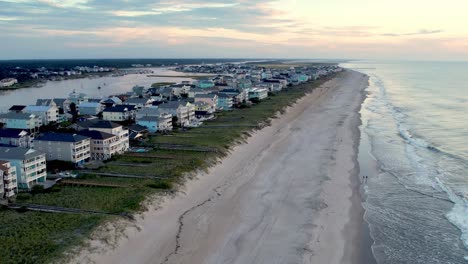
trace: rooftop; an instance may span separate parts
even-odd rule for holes
[[[28,134],[29,133],[24,130],[20,129],[0,129],[0,137],[3,138],[20,138]]]
[[[0,147],[0,159],[5,160],[20,160],[29,159],[40,155],[44,155],[44,153],[36,150],[32,149],[17,147]]]
[[[79,142],[88,139],[88,137],[82,136],[83,135],[64,133],[55,133],[49,132],[51,133],[44,133],[35,138],[34,141],[45,141],[64,142]]]
[[[102,140],[111,138],[116,137],[115,135],[99,131],[92,130],[86,129],[87,130],[82,130],[77,133],[80,135],[94,139],[98,139]]]

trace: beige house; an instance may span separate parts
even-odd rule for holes
[[[113,122],[101,120],[97,121],[92,121],[86,124],[83,124],[82,127],[88,129],[92,131],[98,131],[114,135],[117,137],[116,145],[116,149],[117,153],[123,153],[129,149],[129,133],[128,129],[124,129],[123,126]]]
[[[8,161],[0,160],[0,199],[3,198],[7,199],[13,196],[17,193],[17,182],[16,167],[10,165],[12,164]]]
[[[91,156],[90,156],[92,160],[105,160],[109,159],[118,154],[123,154],[124,151],[119,140],[117,136],[112,134],[100,131],[87,129],[79,132],[78,134],[87,137],[91,138],[90,143],[90,150]]]
[[[86,162],[90,159],[90,138],[75,134],[57,133],[44,133],[35,138],[33,142],[34,149],[41,151],[47,154],[47,160],[59,160],[71,162],[76,165],[80,165]]]

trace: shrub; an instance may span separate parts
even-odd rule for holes
[[[34,185],[31,189],[31,193],[34,194],[43,193],[44,191],[44,186],[40,185]]]
[[[147,188],[148,187],[156,189],[163,189],[165,190],[172,189],[172,183],[170,181],[166,180],[159,180],[154,183],[147,184]]]
[[[27,193],[19,193],[18,195],[17,193],[16,199],[19,200],[27,200],[31,198],[31,194]]]

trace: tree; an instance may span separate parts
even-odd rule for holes
[[[76,105],[73,101],[70,105],[70,111],[72,115],[72,123],[76,123],[78,118],[78,113]]]

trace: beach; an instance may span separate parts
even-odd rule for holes
[[[270,126],[256,132],[243,144],[234,147],[231,153],[218,164],[207,171],[198,173],[194,179],[188,181],[181,191],[136,218],[135,227],[128,228],[116,247],[111,248],[97,241],[91,241],[92,245],[101,249],[83,252],[72,262],[111,263],[361,263],[367,251],[362,248],[368,241],[363,240],[363,211],[359,194],[360,180],[357,152],[359,141],[360,109],[368,79],[366,75],[352,71],[346,70],[297,102],[278,118],[273,119]]]

